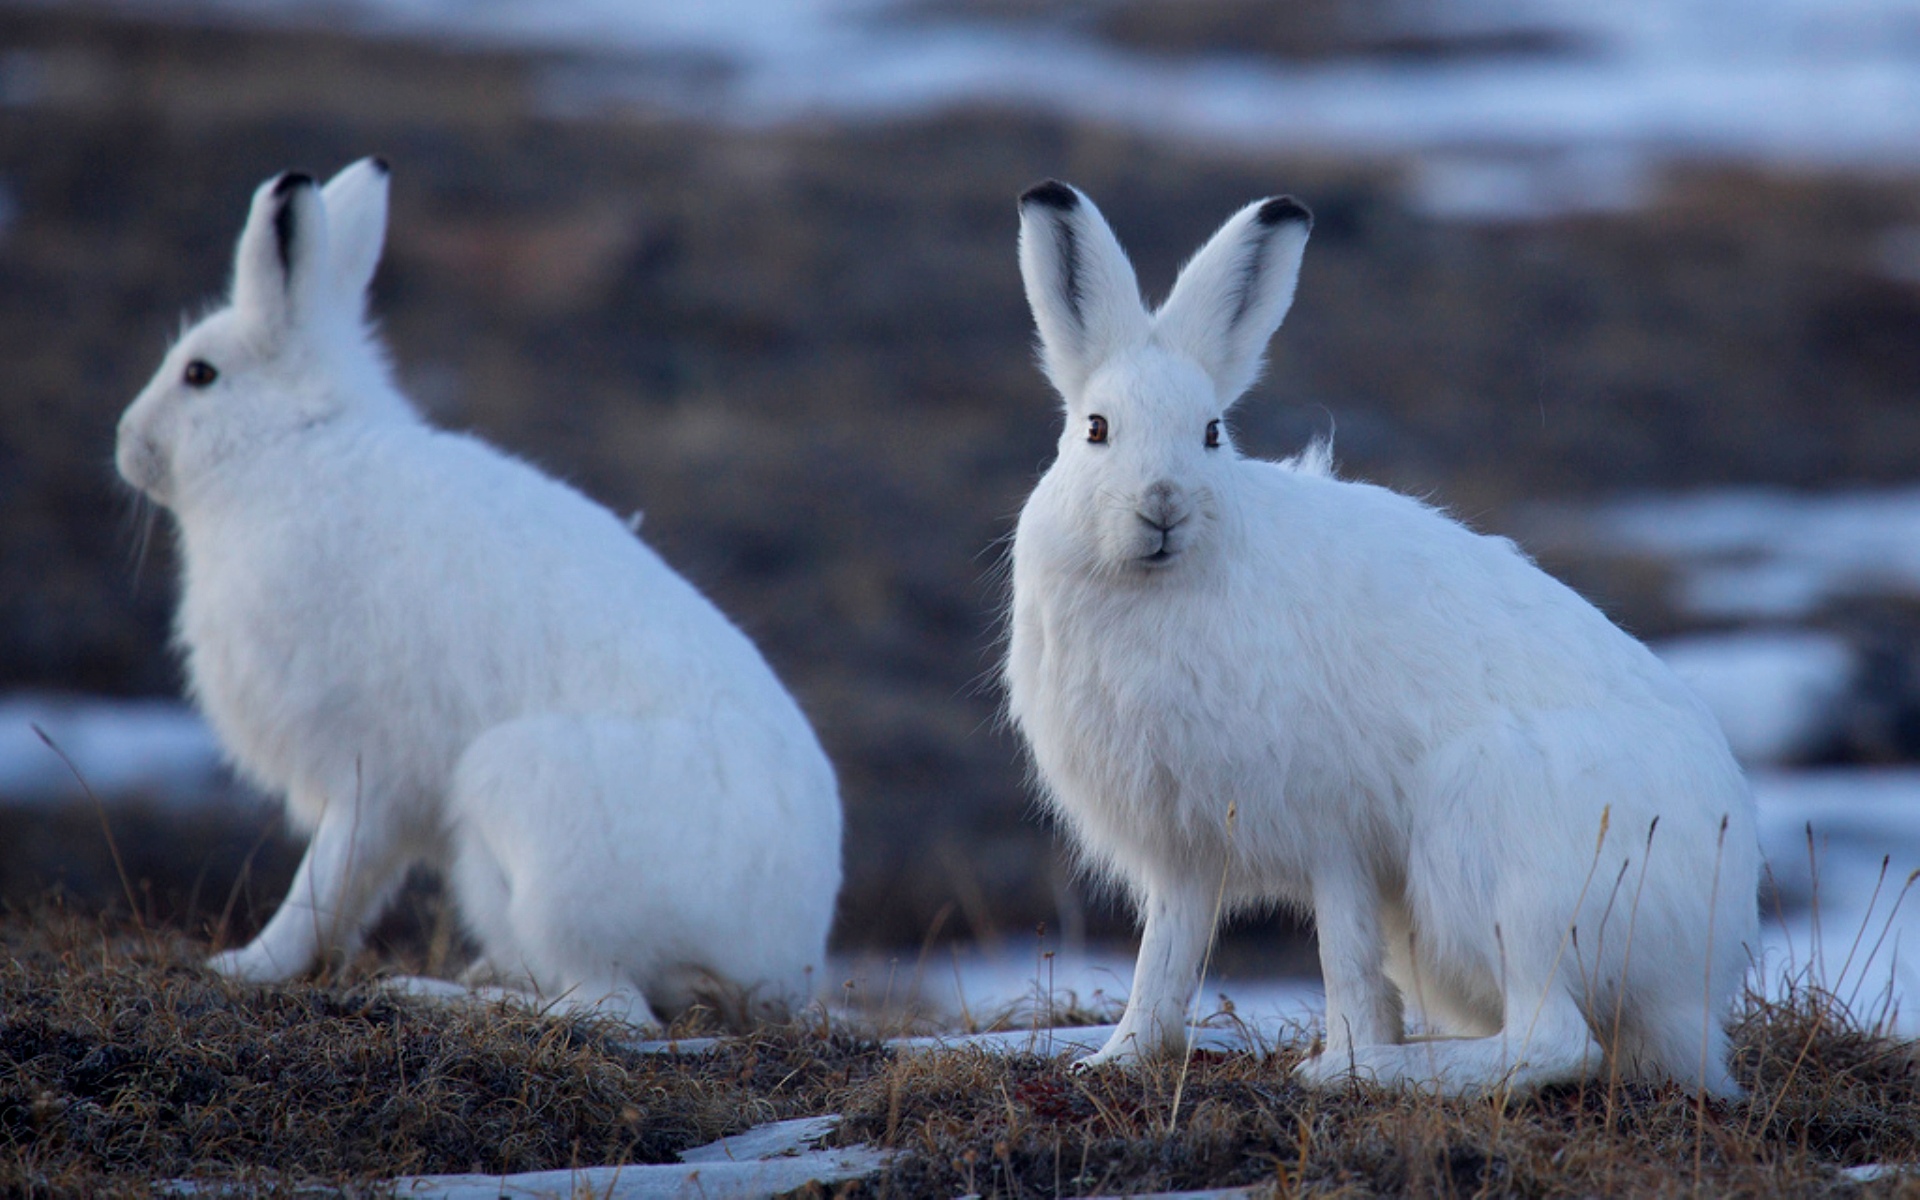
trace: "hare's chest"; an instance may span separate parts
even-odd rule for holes
[[[1178,619],[1128,621],[1116,612],[1090,622],[1077,613],[1036,605],[1017,615],[1011,667],[1014,709],[1052,793],[1061,805],[1139,826],[1208,824],[1213,811],[1239,799],[1251,781],[1278,788],[1284,782],[1284,739],[1265,703],[1272,686],[1248,672],[1245,660],[1224,655],[1188,636]]]
[[[338,578],[329,579],[324,556],[314,554],[312,540],[229,529],[218,539],[188,539],[184,582],[175,630],[197,702],[226,745],[247,772],[284,786],[301,756],[295,731],[311,724],[314,710],[338,706],[360,656],[341,627]]]
[[[253,622],[244,614],[197,603],[191,590],[182,602],[177,631],[193,697],[235,764],[252,780],[270,790],[286,789],[297,772],[299,756],[294,732],[298,702],[277,665],[286,661],[285,646],[265,643],[248,631]]]

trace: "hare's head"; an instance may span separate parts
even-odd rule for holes
[[[157,374],[122,415],[115,457],[120,474],[130,483],[163,504],[174,502],[182,488],[236,456],[359,410],[404,410],[405,402],[390,388],[382,355],[365,321],[365,294],[381,253],[387,218],[388,168],[378,159],[364,159],[345,168],[322,189],[306,174],[284,173],[259,187],[237,246],[229,303],[190,327],[168,351]]]
[[[1165,304],[1155,313],[1144,307],[1131,265],[1105,220],[1086,196],[1068,185],[1048,180],[1021,196],[1020,264],[1046,372],[1065,402],[1066,418],[1057,460],[1048,472],[1049,502],[1056,507],[1053,536],[1073,541],[1071,551],[1099,569],[1153,571],[1172,569],[1206,547],[1219,519],[1236,456],[1226,422],[1228,410],[1258,375],[1265,346],[1291,304],[1311,221],[1309,210],[1288,196],[1255,202],[1234,215],[1182,270]]]

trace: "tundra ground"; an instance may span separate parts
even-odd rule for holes
[[[1735,1023],[1735,1072],[1751,1093],[1739,1103],[1704,1102],[1684,1088],[1595,1083],[1492,1104],[1374,1091],[1319,1095],[1292,1082],[1287,1070],[1309,1047],[1304,1037],[1256,1054],[1195,1053],[1188,1062],[1076,1074],[1060,1061],[966,1050],[903,1054],[880,1040],[895,1026],[813,1009],[787,1025],[726,1034],[707,1053],[636,1054],[618,1023],[542,1016],[520,1006],[448,1006],[395,999],[364,972],[268,989],[228,984],[198,965],[207,948],[177,933],[116,919],[82,919],[50,906],[0,923],[0,1193],[12,1195],[141,1195],[169,1179],[220,1180],[263,1191],[316,1188],[363,1194],[384,1178],[417,1173],[501,1173],[674,1160],[675,1152],[776,1119],[840,1113],[837,1141],[873,1143],[899,1152],[885,1173],[858,1185],[859,1196],[1076,1196],[1248,1184],[1270,1184],[1275,1194],[1525,1196],[1635,1195],[1812,1196],[1911,1191],[1920,1177],[1895,1173],[1862,1185],[1839,1171],[1871,1164],[1920,1170],[1920,1078],[1915,1047],[1862,1029],[1833,998],[1804,987],[1782,1004],[1748,998]],[[710,1015],[687,1015],[677,1033],[714,1032]]]

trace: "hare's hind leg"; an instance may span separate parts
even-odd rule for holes
[[[496,971],[530,978],[542,994],[611,1010],[623,1007],[637,1020],[652,1020],[653,1004],[675,1004],[685,990],[675,985],[691,971],[703,971],[749,987],[760,983],[784,992],[804,986],[806,964],[819,962],[832,896],[815,897],[793,870],[808,838],[783,808],[782,782],[749,738],[694,720],[542,714],[516,719],[486,732],[461,756],[449,805],[453,829],[453,887],[463,916]]]
[[[1690,1004],[1681,1003],[1635,1014],[1631,1022],[1624,1023],[1614,1047],[1622,1076],[1670,1080],[1691,1088],[1703,1088],[1709,1095],[1731,1099],[1745,1094],[1728,1067],[1729,1041],[1717,1010],[1703,1001]]]
[[[1409,1025],[1417,1021],[1425,1034],[1453,1037],[1488,1037],[1500,1030],[1502,1019],[1497,978],[1479,979],[1456,964],[1437,960],[1418,945],[1413,923],[1404,901],[1393,897],[1383,907],[1382,919],[1388,950],[1384,971],[1399,992]]]
[[[1546,935],[1516,943],[1504,979],[1478,979],[1464,963],[1452,973],[1417,946],[1405,912],[1391,896],[1374,910],[1331,904],[1317,883],[1316,897],[1328,991],[1328,1050],[1302,1063],[1296,1071],[1308,1084],[1327,1085],[1359,1081],[1390,1088],[1411,1087],[1452,1095],[1484,1095],[1508,1089],[1526,1090],[1592,1075],[1604,1060],[1554,939]],[[1465,1037],[1429,1036],[1409,1041],[1397,1023],[1399,1008],[1374,1010],[1374,1030],[1383,1035],[1364,1042],[1350,1034],[1343,1046],[1335,1022],[1344,1014],[1370,1015],[1351,1000],[1337,1003],[1340,956],[1345,953],[1346,996],[1364,998],[1372,987],[1386,986],[1396,1001],[1406,998]],[[1387,934],[1380,969],[1353,948],[1342,952],[1336,934],[1344,927],[1348,947],[1359,947],[1370,929]],[[1389,971],[1403,980],[1399,987],[1384,983]],[[1403,998],[1399,988],[1411,986],[1415,995]],[[1378,925],[1368,926],[1369,913],[1378,913]]]
[[[463,921],[479,943],[482,957],[466,973],[471,980],[530,990],[546,1002],[568,1011],[599,1010],[642,1025],[658,1023],[638,984],[653,965],[628,953],[653,914],[627,909],[620,895],[622,874],[647,864],[623,862],[634,823],[623,807],[635,801],[631,791],[646,792],[645,780],[611,778],[589,721],[581,718],[545,715],[511,721],[487,731],[468,748],[457,765],[448,805],[452,840],[449,880]],[[608,929],[623,916],[634,930],[614,937]]]
[[[1523,1092],[1556,1083],[1571,1082],[1597,1074],[1604,1059],[1601,1047],[1594,1041],[1577,1006],[1567,997],[1538,1012],[1508,1010],[1510,1027],[1496,1035],[1473,1038],[1432,1038],[1401,1044],[1354,1046],[1332,1069],[1306,1070],[1320,1058],[1306,1060],[1300,1073],[1305,1082],[1323,1086],[1357,1081],[1392,1089],[1409,1087],[1456,1096],[1490,1095],[1505,1090]]]

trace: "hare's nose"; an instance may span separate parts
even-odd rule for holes
[[[1168,532],[1186,520],[1188,513],[1183,492],[1178,486],[1166,481],[1159,481],[1146,488],[1136,512],[1142,521],[1159,532]]]

